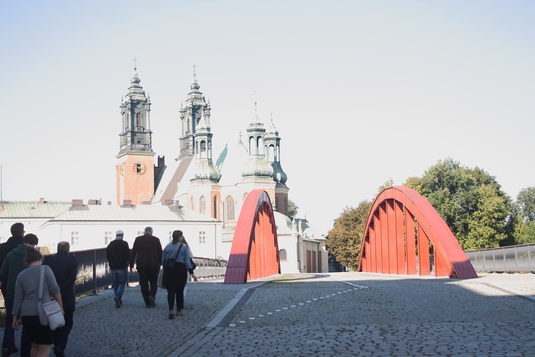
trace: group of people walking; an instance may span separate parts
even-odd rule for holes
[[[19,351],[16,345],[15,336],[21,320],[22,324],[20,347],[20,357],[48,357],[52,348],[56,357],[64,357],[69,335],[72,329],[75,306],[74,287],[78,271],[78,264],[76,258],[70,254],[70,243],[65,241],[58,242],[56,254],[49,255],[45,258],[36,248],[40,239],[34,234],[25,234],[23,223],[16,223],[11,226],[11,237],[4,243],[0,244],[0,285],[5,304],[5,323],[2,344],[2,357],[6,357]],[[158,288],[158,277],[163,263],[162,284],[167,290],[168,319],[183,315],[185,287],[189,279],[198,280],[194,272],[193,255],[181,230],[175,230],[172,234],[172,241],[163,249],[159,238],[154,237],[152,227],[146,227],[143,235],[136,238],[131,251],[122,230],[116,231],[116,238],[105,249],[111,272],[115,307],[120,308],[123,303],[122,299],[128,279],[128,267],[132,272],[135,264],[139,275],[139,282],[143,299],[147,308],[156,307],[155,301]],[[39,298],[40,265],[44,265],[44,292],[42,302],[55,298],[62,308],[65,320],[65,325],[53,331],[40,323],[37,305]]]
[[[128,244],[124,239],[124,233],[121,229],[116,232],[116,239],[107,246],[106,253],[111,271],[115,306],[119,309],[122,305],[122,298],[128,278],[128,268],[133,271],[135,263],[139,278],[139,283],[143,299],[147,308],[156,307],[155,301],[158,288],[158,276],[162,274],[162,285],[167,289],[167,299],[169,310],[168,318],[172,319],[176,316],[183,316],[185,287],[188,279],[198,280],[194,272],[193,255],[181,230],[175,230],[172,234],[172,241],[162,250],[160,239],[154,236],[152,227],[146,227],[143,235],[136,238],[131,251]],[[163,264],[163,271],[160,273],[160,268]]]
[[[47,256],[43,261],[43,255],[35,248],[38,244],[38,237],[34,234],[25,234],[23,223],[16,223],[11,226],[11,236],[5,243],[0,245],[0,276],[1,288],[6,307],[4,333],[2,344],[2,357],[6,357],[18,351],[15,340],[15,333],[19,328],[19,318],[22,322],[22,329],[20,345],[20,357],[48,357],[53,344],[56,357],[63,357],[69,334],[73,326],[73,315],[75,308],[74,286],[78,269],[76,258],[69,254],[70,245],[67,241],[58,243],[56,254]],[[47,326],[40,325],[37,303],[39,296],[39,286],[41,265],[44,265],[44,287],[43,302],[52,299],[56,299],[62,308],[65,320],[65,325],[53,331]]]

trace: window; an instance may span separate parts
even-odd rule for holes
[[[199,231],[199,244],[205,244],[206,242],[206,235],[205,231]]]
[[[190,209],[193,210],[194,210],[194,200],[192,196],[190,199]]]
[[[217,196],[214,196],[213,199],[213,218],[217,219],[218,218],[217,213]]]
[[[202,196],[199,200],[199,212],[202,214],[206,214],[206,200],[204,196]]]
[[[234,205],[234,201],[232,197],[230,196],[228,196],[225,200],[225,211],[226,209],[225,216],[226,220],[235,220]]]
[[[136,165],[136,173],[140,174],[142,170],[142,164],[141,162],[137,162]]]
[[[106,231],[105,234],[105,245],[107,245],[113,240],[113,236],[111,231]]]
[[[141,115],[142,114],[138,113],[136,115],[136,126],[138,127],[142,127],[142,124]]]
[[[279,257],[280,261],[287,261],[287,253],[285,249],[281,249],[279,252]]]
[[[137,236],[141,236],[144,235],[144,231],[138,231],[137,234]]]
[[[73,232],[75,231],[71,232],[71,246],[75,246],[78,245],[79,241],[79,232]]]

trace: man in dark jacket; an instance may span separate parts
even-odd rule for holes
[[[6,255],[14,249],[20,244],[22,244],[22,240],[24,235],[24,227],[23,223],[14,223],[11,227],[11,232],[12,236],[4,243],[0,244],[0,268],[5,260]],[[7,300],[7,281],[2,282],[0,276],[1,292],[4,299],[4,304]],[[19,350],[16,348],[15,337],[13,334],[13,342],[11,348],[11,352],[16,352]]]
[[[74,288],[78,271],[78,264],[76,258],[70,254],[70,246],[69,242],[63,241],[58,243],[56,254],[45,257],[43,264],[49,266],[53,272],[60,289],[63,306],[65,322],[64,326],[54,330],[54,346],[53,350],[56,357],[64,357],[64,351],[67,345],[68,337],[73,326],[73,316],[75,309],[75,297]]]
[[[135,262],[139,275],[139,283],[144,301],[147,307],[155,307],[155,300],[157,289],[157,279],[161,264],[162,254],[162,246],[159,238],[153,236],[153,230],[150,226],[144,229],[145,234],[136,238],[130,256],[130,270],[132,270]]]
[[[6,325],[4,329],[4,334],[2,346],[2,357],[6,357],[13,352],[12,345],[14,335],[14,331],[12,326],[13,318],[12,312],[13,308],[16,282],[17,277],[20,272],[27,268],[25,261],[26,249],[27,245],[34,248],[38,245],[38,237],[34,234],[28,234],[23,237],[22,242],[13,250],[7,254],[0,270],[0,277],[3,283],[1,284],[7,284],[7,295],[5,321]],[[21,357],[30,357],[31,344],[25,333],[23,324],[23,329],[21,337]]]
[[[106,249],[106,255],[112,275],[112,284],[114,291],[114,299],[116,308],[120,308],[122,304],[122,298],[128,278],[128,268],[130,252],[128,242],[123,240],[124,234],[123,230],[116,230],[116,239],[109,243]]]

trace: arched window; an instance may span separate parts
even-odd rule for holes
[[[138,127],[142,127],[142,124],[141,113],[137,113],[136,116],[136,126]]]
[[[206,141],[205,142],[204,140],[200,142],[200,153],[199,157],[202,158],[207,158],[206,152],[207,148]]]
[[[225,211],[226,209],[225,216],[226,220],[233,221],[231,220],[235,220],[234,200],[231,196],[228,196],[225,200]]]
[[[193,210],[194,210],[194,200],[192,196],[190,199],[190,209]]]
[[[270,163],[272,163],[276,161],[275,158],[275,149],[273,145],[270,145],[268,148],[267,157],[267,161]]]
[[[201,196],[199,200],[199,212],[202,214],[206,214],[206,200],[204,196]]]
[[[217,213],[218,213],[217,210],[217,196],[214,196],[213,199],[213,218],[217,219],[218,218]]]
[[[253,155],[257,154],[256,142],[254,137],[251,136],[249,139],[249,153]]]
[[[280,261],[287,261],[287,253],[285,249],[281,249],[280,251],[279,249],[279,257]]]

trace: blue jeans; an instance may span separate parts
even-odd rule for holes
[[[121,301],[124,292],[128,277],[128,273],[127,268],[123,269],[113,269],[111,270],[112,278],[112,284],[115,296],[117,296]]]

